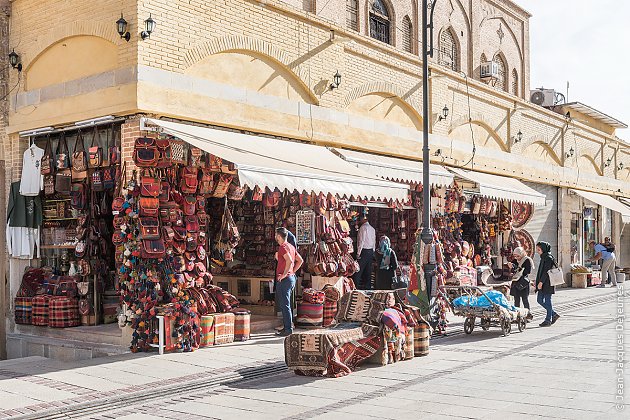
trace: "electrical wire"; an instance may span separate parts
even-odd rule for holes
[[[472,116],[470,100],[470,95],[469,86],[468,75],[463,72],[460,73],[465,77],[466,85],[467,99],[469,126],[471,133],[471,137],[473,146],[471,159],[463,165],[461,166],[465,167],[472,163],[471,168],[474,168],[474,160],[476,152],[476,145],[474,131],[472,127]]]
[[[18,72],[18,80],[14,87],[12,88],[2,97],[0,97],[0,101],[2,101],[8,98],[15,89],[18,88],[21,82],[21,72]]]

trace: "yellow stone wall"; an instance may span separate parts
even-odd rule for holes
[[[17,0],[13,2],[11,45],[17,45],[25,67],[20,84],[11,100],[9,133],[111,114],[131,115],[139,112],[272,134],[290,138],[414,158],[421,157],[421,64],[417,54],[401,50],[400,35],[403,16],[411,16],[417,41],[419,13],[413,2],[388,1],[393,13],[393,46],[368,38],[367,1],[360,0],[360,30],[347,29],[345,1],[309,2],[222,0],[177,2],[165,0],[104,0],[97,6],[77,0]],[[630,148],[615,138],[611,129],[579,117],[568,123],[563,116],[525,102],[529,89],[529,14],[506,0],[439,1],[434,36],[438,41],[441,30],[451,30],[458,38],[462,74],[438,66],[439,51],[432,60],[430,119],[433,151],[441,150],[436,162],[514,176],[532,181],[611,192],[621,190],[630,197]],[[501,92],[490,84],[475,80],[482,54],[489,59],[499,53],[506,59],[508,92]],[[114,27],[122,9],[130,24],[131,42],[121,40]],[[158,25],[149,39],[141,41],[138,34],[150,14]],[[339,89],[329,89],[336,70],[343,76]],[[18,166],[19,150],[13,145],[11,167]],[[451,109],[447,120],[437,119],[445,104]],[[512,71],[518,75],[517,96],[512,89]],[[523,141],[514,143],[516,132],[523,132]],[[616,163],[605,168],[604,163],[611,155]],[[565,157],[570,147],[575,149],[574,157]],[[625,161],[626,168],[618,170],[618,163]],[[12,73],[12,83],[17,83],[17,73]],[[336,42],[329,41],[334,29]]]

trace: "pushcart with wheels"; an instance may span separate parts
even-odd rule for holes
[[[474,286],[445,286],[446,289],[458,292],[459,296],[467,296],[471,298],[479,296],[484,296],[489,303],[489,306],[477,306],[469,304],[459,305],[452,305],[453,314],[464,317],[464,332],[470,335],[478,324],[485,332],[492,327],[501,328],[503,335],[506,336],[510,334],[512,330],[512,324],[516,324],[520,333],[526,328],[527,324],[526,313],[518,309],[514,311],[509,310],[491,300],[489,296],[480,287]],[[468,303],[472,300],[468,298]]]

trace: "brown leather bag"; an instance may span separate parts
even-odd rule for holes
[[[87,158],[84,145],[84,140],[81,132],[79,131],[72,156],[72,178],[75,180],[79,180],[86,179],[88,174],[87,171]]]

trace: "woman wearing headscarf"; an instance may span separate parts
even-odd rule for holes
[[[379,243],[379,246],[376,252],[376,258],[378,266],[375,287],[378,290],[391,290],[393,281],[395,277],[398,264],[396,253],[391,247],[391,240],[386,236],[382,236]]]
[[[555,287],[551,285],[548,271],[552,269],[556,264],[554,257],[551,254],[551,246],[548,242],[537,242],[536,249],[541,259],[536,278],[536,283],[537,301],[547,312],[545,320],[539,325],[542,327],[546,327],[555,323],[560,316],[553,310],[552,301],[552,296],[555,292]]]
[[[527,256],[525,251],[522,247],[518,247],[512,252],[517,264],[509,263],[508,264],[515,275],[514,275],[510,290],[510,294],[514,297],[515,302],[515,306],[519,307],[522,300],[523,305],[528,311],[527,319],[529,320],[534,319],[530,311],[530,306],[528,298],[530,290],[530,284],[529,275],[533,272],[534,264],[531,258]]]

